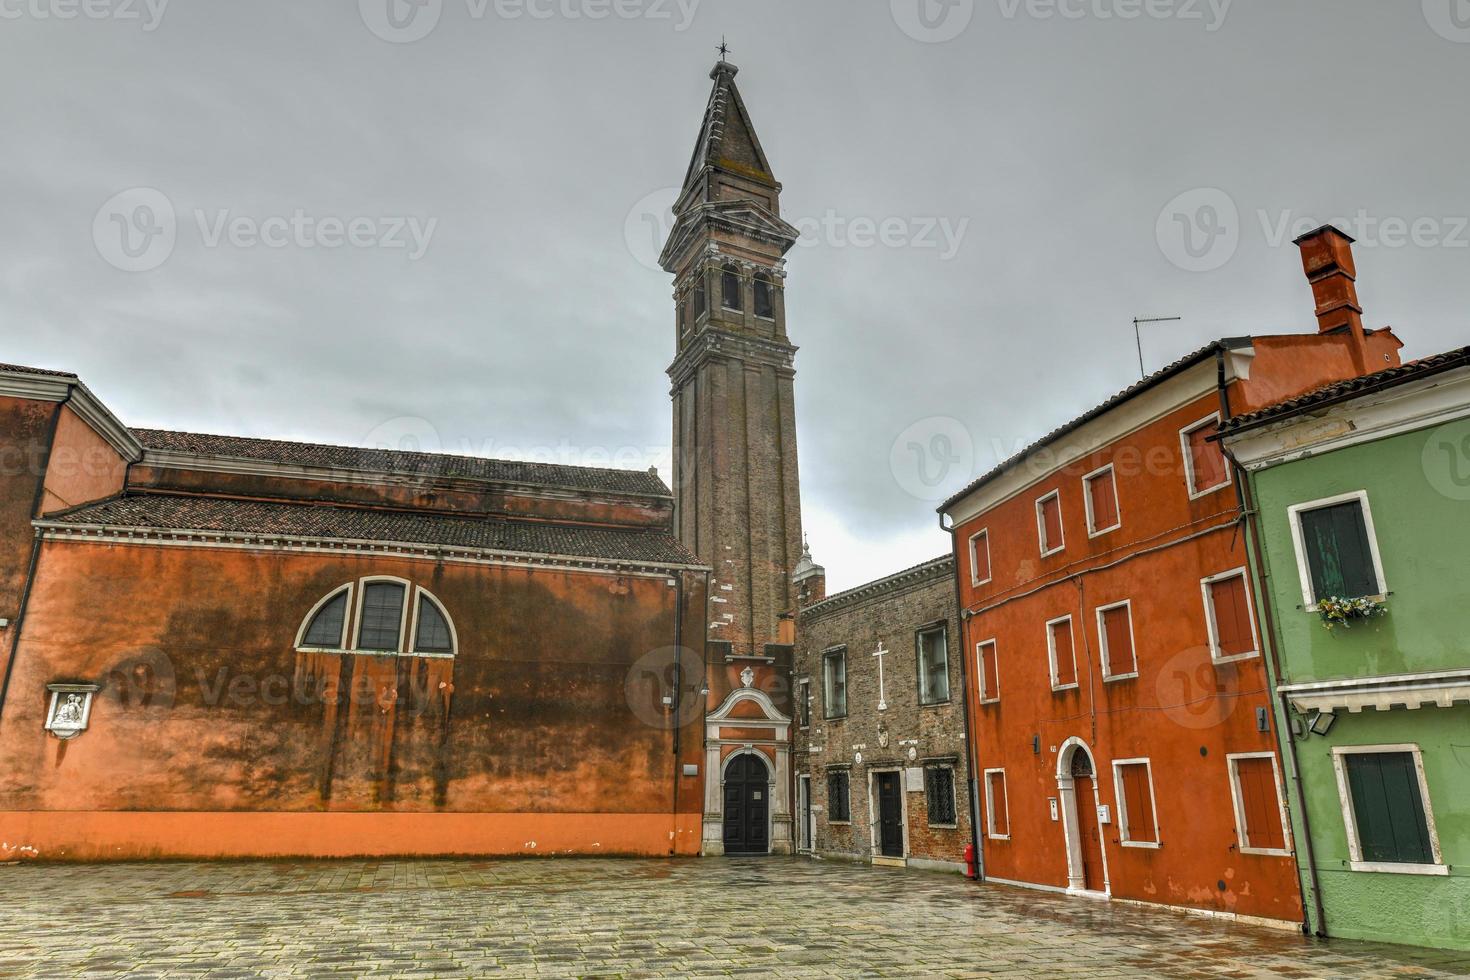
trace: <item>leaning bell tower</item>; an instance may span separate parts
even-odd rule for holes
[[[785,743],[791,711],[789,683],[797,595],[791,579],[802,549],[793,388],[795,347],[788,338],[785,311],[785,256],[800,232],[780,217],[780,189],[734,80],[739,69],[722,59],[711,72],[713,86],[682,187],[674,206],[674,224],[659,261],[675,282],[676,357],[667,371],[672,383],[675,519],[677,538],[713,569],[709,632],[705,649],[712,729],[721,710],[733,711],[743,692],[753,692],[772,718],[772,744],[759,746],[771,765],[770,850],[790,848],[789,751]],[[712,824],[722,818],[718,773],[708,772],[706,816],[706,852],[717,851]],[[742,745],[711,746],[713,762],[728,760],[731,749],[754,751],[749,736]],[[733,829],[725,820],[725,850],[734,850],[732,837],[756,831]]]

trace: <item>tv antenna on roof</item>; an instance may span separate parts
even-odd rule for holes
[[[1170,317],[1134,317],[1133,322],[1141,377],[1147,378],[1141,346],[1141,336],[1140,325],[1163,322],[1173,322],[1183,320],[1179,315]]]

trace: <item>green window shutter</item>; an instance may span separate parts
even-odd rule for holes
[[[1299,517],[1315,599],[1330,597],[1355,598],[1377,594],[1379,588],[1361,504],[1358,500],[1302,512]]]
[[[1363,860],[1370,862],[1416,864],[1434,864],[1433,856],[1414,758],[1412,753],[1354,753],[1346,756],[1346,767]]]

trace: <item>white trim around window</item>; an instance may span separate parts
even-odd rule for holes
[[[1246,854],[1289,857],[1293,855],[1292,834],[1283,795],[1279,763],[1275,752],[1229,753],[1226,758],[1235,822],[1236,833],[1240,852]],[[1248,832],[1241,796],[1237,765],[1239,759],[1267,758],[1271,760],[1274,787],[1276,795],[1278,815],[1281,822],[1284,846],[1280,848],[1261,848],[1247,846]]]
[[[1310,612],[1317,612],[1317,598],[1313,592],[1310,567],[1307,557],[1304,538],[1301,527],[1300,516],[1304,513],[1357,500],[1360,504],[1379,592],[1372,597],[1381,600],[1388,592],[1367,491],[1360,490],[1288,506],[1288,518],[1303,597],[1303,608]]]
[[[1109,463],[1083,476],[1082,481],[1087,526],[1090,539],[1098,537],[1119,529],[1122,525],[1121,518],[1121,503],[1118,496],[1116,477],[1113,464]],[[1105,472],[1113,490],[1116,519],[1112,525],[1102,528],[1095,527],[1091,487],[1094,479],[1101,477]]]
[[[1080,678],[1078,673],[1075,649],[1075,626],[1072,615],[1068,614],[1048,621],[1045,625],[1050,671],[1051,688],[1053,692],[1078,689],[1080,685]],[[1066,621],[1070,626],[1069,633],[1071,641],[1071,656],[1073,668],[1073,681],[1068,684],[1058,684],[1058,663],[1052,626]]]
[[[1056,489],[1036,499],[1034,504],[1035,508],[1038,536],[1038,543],[1041,557],[1047,557],[1065,550],[1064,516],[1060,499],[1060,490]],[[1055,547],[1048,549],[1043,509],[1043,505],[1048,499],[1056,498],[1057,504],[1059,540]]]
[[[411,612],[407,607],[414,593],[415,585],[408,580],[400,577],[379,575],[359,578],[351,634],[351,649],[357,652],[359,648],[359,637],[362,618],[362,607],[370,584],[381,582],[394,583],[403,586],[402,601],[399,616],[399,633],[397,647],[392,651],[360,651],[366,654],[390,656],[402,653],[405,649],[408,624]]]
[[[406,634],[407,650],[414,656],[429,658],[454,659],[458,652],[458,642],[457,631],[453,619],[438,598],[421,586],[414,586],[411,610],[412,621]],[[428,602],[434,605],[442,617],[446,625],[450,641],[450,651],[421,652],[417,650],[419,617],[423,602]]]
[[[1095,611],[1104,681],[1109,682],[1138,678],[1136,637],[1131,609],[1131,599],[1097,607]],[[1129,641],[1131,660],[1130,669],[1116,674],[1113,670],[1104,618],[1105,612],[1119,608],[1126,608],[1128,615]]]
[[[992,581],[993,573],[991,565],[988,532],[988,527],[980,530],[971,535],[968,540],[972,588],[987,584]],[[977,539],[984,538],[986,577],[981,580],[976,574],[978,566],[977,555]]]
[[[352,614],[355,607],[353,596],[355,582],[349,582],[326,594],[311,608],[303,619],[298,629],[293,646],[297,651],[339,651],[347,648],[348,631],[353,622]],[[307,632],[321,609],[343,593],[347,596],[344,612],[339,643],[332,647],[306,647],[304,643]]]
[[[1337,746],[1332,749],[1334,766],[1350,852],[1349,868],[1354,871],[1441,876],[1449,875],[1449,868],[1444,863],[1432,809],[1420,746],[1416,743],[1371,745]],[[1372,862],[1364,861],[1344,759],[1348,754],[1408,753],[1413,756],[1434,864],[1415,864]]]
[[[1212,662],[1218,664],[1242,661],[1260,656],[1261,643],[1253,605],[1252,585],[1245,566],[1237,568],[1201,579],[1201,589],[1207,625],[1209,648]],[[1252,650],[1243,653],[1226,656],[1221,656],[1217,622],[1210,588],[1212,584],[1230,579],[1238,576],[1243,581],[1247,615],[1252,637]]]
[[[984,791],[986,814],[986,832],[989,839],[1010,841],[1011,837],[1010,833],[1011,825],[1009,813],[1009,792],[1004,768],[999,768],[983,770]],[[999,775],[1005,798],[1005,825],[1007,833],[1003,835],[996,833],[994,820],[995,808],[993,798],[991,778],[995,774]]]
[[[1157,804],[1150,758],[1140,758],[1114,760],[1112,764],[1114,779],[1114,786],[1119,814],[1119,838],[1122,846],[1138,848],[1158,849],[1161,841],[1159,826]],[[1146,768],[1150,797],[1150,806],[1153,818],[1153,841],[1133,841],[1128,838],[1129,822],[1126,805],[1126,796],[1122,780],[1121,767],[1126,765],[1142,765]]]
[[[1197,490],[1193,468],[1193,458],[1189,443],[1189,435],[1202,427],[1219,424],[1219,413],[1215,412],[1180,429],[1179,436],[1189,499],[1195,500],[1231,486],[1233,482],[1233,470],[1228,458],[1224,462],[1225,479],[1220,484]]]
[[[1000,702],[1000,687],[998,649],[996,638],[981,641],[976,644],[977,684],[980,704],[991,704]],[[985,647],[991,647],[995,666],[995,691],[990,691],[986,688],[985,679],[984,657],[983,652]]]

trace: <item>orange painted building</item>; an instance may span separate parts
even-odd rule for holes
[[[0,631],[5,659],[0,737],[0,859],[419,854],[693,854],[701,840],[703,731],[702,647],[708,572],[671,534],[673,496],[653,474],[124,428],[71,374],[0,366],[0,430],[7,461],[0,479]]]
[[[1224,340],[1190,354],[1045,437],[964,489],[942,506],[959,567],[961,619],[985,877],[989,880],[1299,924],[1302,912],[1265,666],[1264,632],[1256,624],[1237,479],[1212,437],[1220,421],[1330,382],[1398,363],[1400,343],[1390,330],[1364,331],[1355,294],[1350,239],[1327,228],[1300,241],[1317,304],[1319,333]]]

